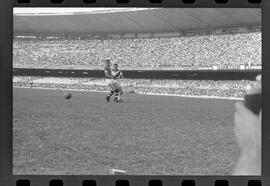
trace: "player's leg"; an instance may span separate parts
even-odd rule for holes
[[[119,97],[118,103],[119,103],[123,102],[122,97],[123,91],[121,86],[119,86],[119,95],[118,99]]]
[[[109,102],[110,101],[110,97],[113,96],[115,89],[114,85],[113,85],[109,79],[106,79],[106,82],[107,84],[111,89],[108,95],[107,97],[106,95],[106,101]]]
[[[110,101],[110,97],[113,96],[114,92],[112,88],[111,90],[107,96],[106,97],[106,101],[109,102]]]
[[[120,93],[121,97],[123,93],[123,90],[121,86],[120,87]]]
[[[115,92],[114,96],[115,94],[114,100],[116,103],[119,99],[119,90],[117,89],[116,88]]]
[[[116,89],[115,92],[115,99],[113,99],[117,102],[121,102],[121,87],[118,82],[114,82],[114,85]]]

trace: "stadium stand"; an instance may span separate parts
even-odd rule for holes
[[[228,69],[253,68],[261,66],[261,31],[252,31],[245,32],[223,32],[219,34],[212,34],[200,32],[186,34],[182,37],[145,38],[135,39],[70,39],[56,38],[34,39],[14,38],[13,63],[13,67],[50,68],[77,68],[81,67],[90,69],[94,67],[102,68],[104,59],[110,59],[114,62],[118,62],[122,69],[141,68],[149,69],[165,68],[170,67],[176,69],[200,69],[209,68]]]
[[[108,39],[66,38],[62,37],[58,38],[14,38],[13,63],[13,67],[26,68],[77,68],[102,69],[104,59],[109,59],[120,64],[121,69],[162,69],[166,68],[179,69],[242,69],[250,69],[261,66],[261,31],[255,30],[251,30],[247,32],[223,32],[218,34],[199,32],[189,33],[182,37],[172,37],[129,39]],[[124,79],[123,84],[124,92],[132,92],[148,94],[169,94],[178,95],[201,96],[234,97],[239,98],[243,97],[245,87],[251,82],[246,80],[240,81],[225,81],[179,80],[140,80]],[[108,87],[104,83],[102,79],[78,78],[29,77],[14,77],[14,86],[19,87],[36,87],[43,88],[76,89],[102,91],[108,91]]]
[[[247,85],[253,82],[245,80],[239,81],[225,81],[203,80],[159,80],[139,79],[135,80],[131,79],[124,79],[122,84],[124,92],[128,93],[131,92],[146,94],[155,94],[174,95],[197,96],[204,96],[227,97],[242,98],[244,95],[244,91]],[[16,87],[27,87],[46,88],[67,89],[80,90],[103,91],[108,91],[109,89],[105,83],[103,79],[89,78],[66,78],[44,77],[17,77],[19,76],[13,78],[13,85]]]

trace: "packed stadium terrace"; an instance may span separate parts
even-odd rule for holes
[[[235,81],[225,81],[203,80],[160,80],[138,79],[134,80],[130,79],[123,79],[122,85],[125,93],[133,93],[152,94],[173,95],[196,96],[209,96],[229,98],[230,97],[239,98],[243,98],[245,89],[248,84],[252,84],[253,82],[245,80]],[[42,88],[65,89],[82,90],[97,91],[110,91],[103,79],[93,78],[68,78],[46,77],[24,77],[16,76],[12,78],[14,87],[38,88]]]
[[[129,39],[97,39],[93,40],[89,39],[20,39],[14,38],[13,67],[41,67],[52,68],[79,67],[79,66],[89,68],[93,66],[102,66],[104,59],[110,59],[114,62],[118,62],[122,68],[131,68],[133,69],[137,67],[152,68],[170,67],[188,69],[211,68],[213,67],[223,69],[237,69],[244,65],[247,68],[261,65],[261,31],[249,31],[251,32],[214,34],[191,33],[181,37],[153,38]]]

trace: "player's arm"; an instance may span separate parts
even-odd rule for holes
[[[120,78],[123,79],[124,77],[124,76],[121,70],[120,73]]]
[[[106,77],[112,78],[110,79],[115,79],[115,77],[109,74],[108,70],[106,68],[105,71],[104,70]]]

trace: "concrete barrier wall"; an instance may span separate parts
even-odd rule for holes
[[[254,80],[257,75],[261,73],[261,70],[215,70],[217,71],[211,70],[154,70],[124,70],[123,73],[125,77],[131,79],[180,79],[203,80],[244,80],[242,79],[249,80]],[[17,68],[13,68],[13,76],[31,76],[54,77],[78,77],[103,78],[104,74],[103,70],[86,70],[64,69],[45,69]]]

